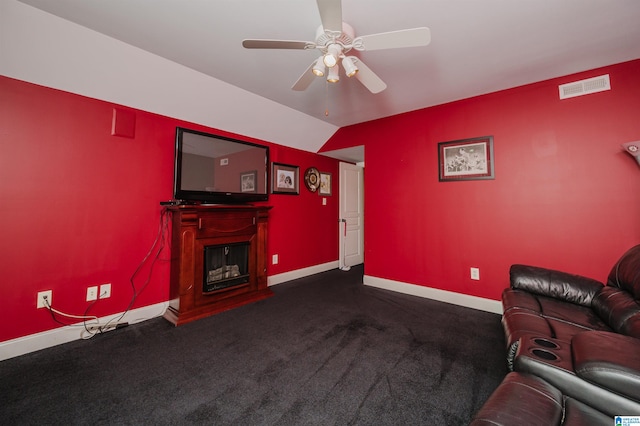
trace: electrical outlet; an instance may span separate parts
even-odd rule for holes
[[[93,301],[97,300],[98,296],[98,287],[96,286],[92,286],[87,288],[86,299],[86,301]]]
[[[279,260],[279,258],[278,254],[274,254],[273,256],[272,254],[272,264],[274,265],[278,264]]]
[[[50,306],[51,306],[52,302],[52,290],[48,290],[46,291],[38,292],[37,295],[37,308],[43,308],[47,307],[47,303]],[[45,304],[45,300],[48,302],[46,303]]]
[[[108,283],[100,285],[99,297],[100,299],[109,298],[111,295],[111,283]]]
[[[470,270],[470,278],[473,280],[480,280],[480,273],[479,268],[471,267]]]

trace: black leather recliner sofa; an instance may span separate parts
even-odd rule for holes
[[[503,314],[502,320],[507,346],[507,363],[512,371],[475,416],[472,425],[568,425],[613,424],[615,416],[640,416],[640,244],[626,252],[613,267],[608,277],[606,285],[596,280],[559,271],[526,265],[513,265],[510,269],[510,287],[502,294]],[[546,409],[551,416],[541,415]]]

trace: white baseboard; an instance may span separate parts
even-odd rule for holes
[[[0,361],[77,340],[88,337],[82,322],[71,326],[62,327],[6,341],[0,343]],[[328,262],[328,263],[317,265],[272,276],[268,276],[268,285],[270,286],[322,272],[339,268],[339,261]],[[126,313],[120,322],[127,322],[133,324],[163,315],[168,306],[168,302],[164,302],[135,309]],[[118,318],[123,313],[118,313],[98,319],[100,324],[105,324],[114,319]]]
[[[499,314],[503,313],[501,302],[484,298],[452,292],[413,284],[396,281],[365,275],[363,281],[365,285],[430,299],[489,312]]]
[[[502,303],[497,301],[406,283],[365,275],[363,281],[365,285],[435,300],[498,314],[502,314]],[[61,344],[81,339],[87,335],[81,322],[76,325],[58,328],[6,341],[0,343],[0,361]],[[271,276],[268,276],[268,285],[271,286],[334,269],[339,268],[339,260],[326,263]],[[157,317],[162,316],[168,306],[168,301],[128,311],[120,321],[133,324]],[[123,314],[119,313],[100,318],[98,323],[105,324]]]
[[[272,286],[289,281],[334,269],[337,269],[339,266],[339,260],[334,261],[322,264],[287,272],[271,276],[268,276],[268,286]]]
[[[88,337],[82,322],[74,325],[62,327],[14,339],[2,342],[0,342],[0,361],[22,355],[39,350]],[[168,302],[164,302],[135,309],[127,312],[119,322],[125,322],[133,324],[163,315],[168,306]],[[99,318],[99,324],[105,324],[120,317],[123,313],[119,313]],[[91,321],[88,323],[95,323],[95,321]]]

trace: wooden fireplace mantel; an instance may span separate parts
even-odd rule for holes
[[[176,326],[272,296],[272,292],[267,285],[266,267],[267,257],[266,246],[268,213],[272,206],[204,206],[183,205],[167,207],[172,215],[171,271],[170,280],[170,301],[164,317]],[[204,247],[236,243],[249,243],[249,281],[243,284],[206,293],[203,288],[204,270]]]

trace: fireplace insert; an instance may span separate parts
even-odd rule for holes
[[[230,287],[241,285],[249,282],[249,242],[244,242],[224,245],[206,246],[204,252],[203,292],[210,292]]]

